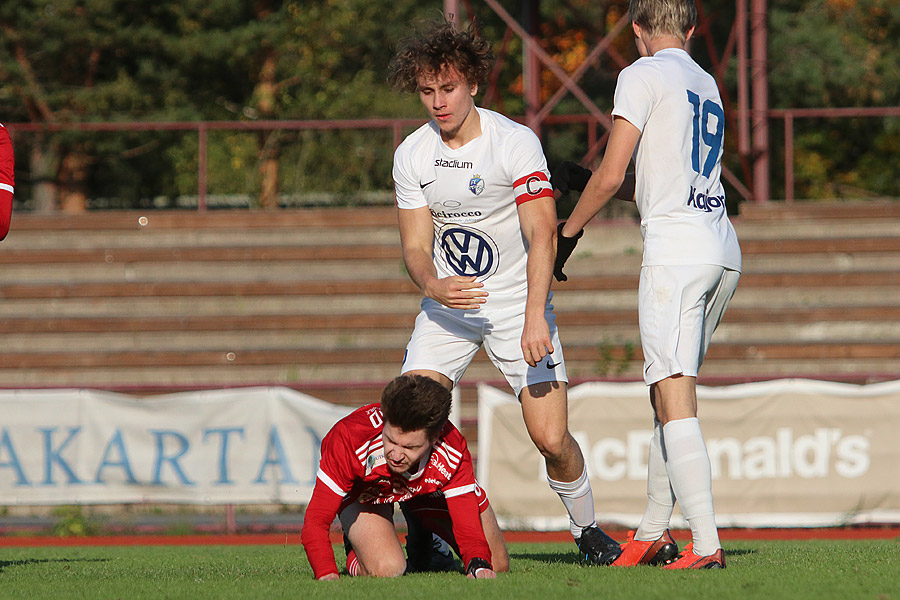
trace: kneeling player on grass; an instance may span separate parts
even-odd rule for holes
[[[391,577],[414,571],[443,570],[456,566],[447,544],[462,558],[468,578],[495,578],[495,572],[508,571],[508,556],[505,543],[487,497],[476,481],[465,439],[449,421],[451,392],[435,381],[422,376],[400,376],[389,383],[382,392],[381,404],[371,404],[358,409],[337,423],[322,440],[321,459],[315,488],[305,514],[301,538],[316,579],[329,581],[339,577],[328,529],[337,514],[343,527],[349,575]],[[409,525],[406,559],[395,530],[393,521],[394,503],[400,503]]]

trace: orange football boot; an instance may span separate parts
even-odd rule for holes
[[[693,553],[693,544],[689,543],[676,561],[663,567],[666,569],[723,569],[726,567],[724,551],[720,548],[710,556],[699,556]]]
[[[628,539],[622,546],[624,551],[610,566],[664,565],[673,560],[678,552],[677,545],[667,529],[657,540],[643,541],[634,540],[635,531],[628,531]]]

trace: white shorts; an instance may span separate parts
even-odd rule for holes
[[[491,361],[503,374],[518,397],[524,387],[534,384],[555,381],[567,382],[564,360],[553,313],[553,306],[548,302],[545,312],[554,351],[534,367],[530,367],[524,360],[521,344],[521,338],[524,326],[524,302],[501,308],[470,310],[450,309],[426,297],[421,304],[422,310],[417,317],[414,330],[407,346],[401,373],[417,370],[429,370],[441,373],[457,385],[474,356],[482,345]]]
[[[721,320],[728,304],[735,291],[740,276],[740,272],[713,265],[642,266],[639,287],[639,323],[644,363],[644,380],[647,386],[674,375],[696,376],[703,361],[713,333]]]

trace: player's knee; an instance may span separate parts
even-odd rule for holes
[[[367,575],[375,577],[385,577],[389,578],[402,576],[406,569],[406,560],[397,560],[384,557],[379,557],[370,565],[366,565]]]
[[[534,436],[533,441],[539,452],[547,459],[556,459],[567,455],[570,450],[569,446],[567,433],[564,435],[549,433],[542,433],[544,434]]]

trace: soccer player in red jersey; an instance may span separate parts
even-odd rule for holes
[[[451,402],[451,392],[431,378],[415,375],[398,377],[389,383],[382,392],[381,403],[361,407],[335,424],[322,441],[320,462],[316,485],[305,514],[301,537],[316,580],[337,580],[339,576],[329,536],[329,528],[336,514],[342,525],[348,550],[347,569],[349,574],[388,577],[403,575],[407,570],[407,561],[394,527],[394,504],[403,502],[405,510],[430,535],[434,533],[451,546],[462,559],[469,578],[494,578],[496,572],[508,571],[508,556],[504,540],[486,496],[475,480],[472,462],[464,437],[448,420]],[[429,556],[414,556],[408,543],[409,562],[428,563]],[[430,540],[424,552],[432,552]]]
[[[4,126],[0,123],[0,240],[4,239],[8,233],[10,227],[14,189],[14,158],[13,149],[10,137]]]

